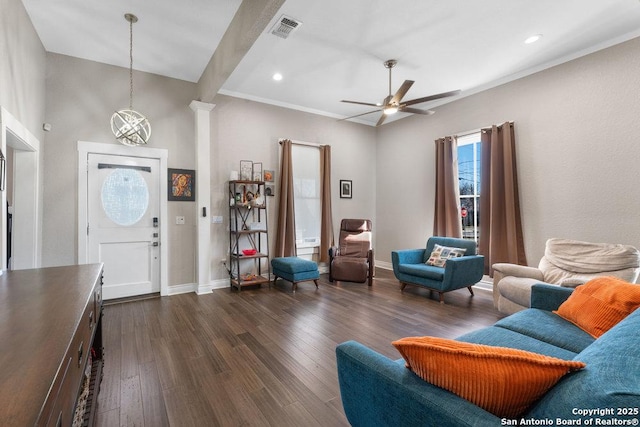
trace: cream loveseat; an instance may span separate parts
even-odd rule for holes
[[[592,243],[566,239],[552,238],[546,242],[545,254],[540,261],[537,268],[504,263],[494,264],[493,291],[494,306],[501,312],[505,314],[512,314],[530,307],[531,289],[534,283],[544,282],[561,286],[574,288],[596,276],[614,276],[634,284],[640,273],[640,252],[632,246],[618,244],[598,243]]]

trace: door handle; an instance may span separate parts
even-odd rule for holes
[[[156,247],[159,246],[159,242],[152,242],[152,245],[150,245]]]

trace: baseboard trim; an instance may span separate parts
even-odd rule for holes
[[[230,281],[231,280],[227,278],[225,279],[216,279],[211,281],[210,283],[211,291],[215,289],[220,289],[227,288],[231,286]]]
[[[200,286],[195,283],[191,283],[169,286],[167,295],[169,296],[192,292],[196,293],[198,295],[210,294],[214,289],[222,289],[230,287],[230,279],[226,279],[216,279],[211,281],[208,285]],[[485,277],[483,280],[474,285],[474,289],[484,290],[492,292],[493,286],[490,278]],[[389,262],[375,260],[375,267],[387,270],[393,270],[392,264]],[[319,265],[319,273],[323,274],[328,273],[328,266],[326,265]]]
[[[375,267],[387,270],[393,270],[393,268],[392,263],[388,262],[375,260]]]
[[[493,284],[484,280],[483,280],[473,285],[474,289],[485,290],[483,291],[493,292]]]
[[[195,283],[186,283],[188,284],[183,284],[168,286],[168,289],[167,296],[169,296],[187,293],[192,292],[196,292],[197,290],[197,284]]]

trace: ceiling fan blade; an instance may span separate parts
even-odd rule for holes
[[[446,92],[438,94],[432,95],[426,97],[410,100],[402,103],[402,105],[407,106],[417,104],[434,100],[442,98],[456,95],[460,93],[460,90],[453,90],[455,91]]]
[[[399,111],[409,113],[427,115],[431,115],[435,113],[435,111],[431,110],[423,110],[410,107],[406,107],[404,108],[400,108]]]
[[[383,113],[379,119],[375,126],[380,126],[385,120],[387,116],[387,115]]]
[[[355,104],[368,106],[379,107],[380,105],[372,103],[368,103],[356,101],[345,100],[341,100],[341,102]]]
[[[351,116],[340,119],[337,121],[342,121],[347,120],[353,118],[359,117],[365,115],[380,111],[380,109],[375,109],[377,110],[370,111],[356,115]]]
[[[388,103],[394,103],[398,104],[408,91],[414,83],[414,81],[409,80],[405,80],[403,84],[402,85]]]

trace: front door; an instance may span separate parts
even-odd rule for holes
[[[104,300],[160,292],[160,275],[159,246],[160,242],[159,213],[160,163],[158,159],[88,153],[88,197],[87,254],[89,263],[98,262],[104,263],[104,275],[103,292]]]

